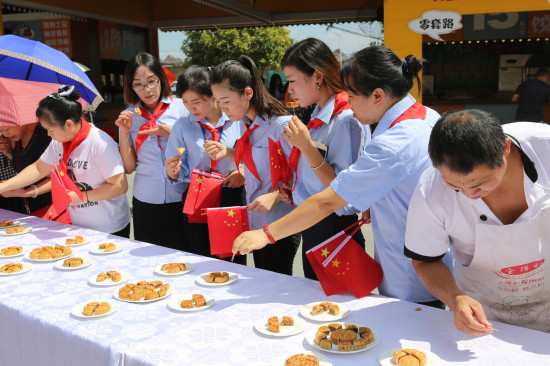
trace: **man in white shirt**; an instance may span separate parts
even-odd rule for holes
[[[502,126],[492,114],[478,110],[464,110],[446,113],[434,126],[429,143],[429,154],[435,169],[428,169],[421,178],[409,206],[405,244],[405,254],[412,259],[415,270],[428,290],[447,305],[455,314],[455,324],[458,330],[471,335],[483,335],[493,331],[490,319],[545,331],[550,330],[550,223],[550,125],[520,122]],[[456,261],[453,275],[440,259],[450,247]]]

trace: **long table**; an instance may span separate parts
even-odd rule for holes
[[[550,365],[550,334],[494,322],[499,332],[480,337],[471,337],[457,331],[454,326],[453,313],[376,295],[358,299],[348,294],[331,296],[327,299],[318,283],[309,279],[292,277],[126,239],[91,230],[44,220],[0,209],[0,221],[18,219],[22,225],[33,227],[32,233],[0,238],[0,248],[12,245],[34,248],[52,244],[67,236],[82,235],[91,240],[91,244],[73,248],[74,255],[93,259],[93,265],[80,270],[64,271],[55,269],[52,263],[33,263],[33,270],[24,274],[0,277],[0,365],[118,365],[268,365],[281,354],[315,351],[328,357],[333,365],[379,365],[379,355],[385,350],[398,347],[420,348],[436,353],[445,365]],[[306,320],[307,328],[303,333],[287,337],[264,336],[253,328],[256,321],[263,317],[286,314],[299,319],[300,305],[323,300],[346,303],[352,311],[344,321],[371,327],[380,335],[379,343],[367,351],[350,354],[331,354],[316,350],[305,341],[307,332],[323,323]],[[120,302],[118,311],[103,318],[83,319],[70,315],[74,304],[101,299],[113,299],[113,292],[121,286],[99,287],[88,284],[88,278],[106,270],[128,271],[132,282],[155,279],[169,282],[174,289],[173,297],[183,293],[202,293],[215,297],[215,305],[199,312],[180,313],[167,308],[169,298],[145,304]],[[239,280],[229,285],[215,288],[199,286],[195,280],[199,274],[214,271],[230,271],[238,274]],[[174,277],[157,275],[152,271],[159,264],[182,261],[193,264],[194,269],[186,274]],[[125,246],[123,252],[107,255],[93,255],[88,252],[93,245],[108,241]],[[27,262],[21,258],[0,258],[0,266],[10,262]],[[159,230],[170,230],[157,222]]]

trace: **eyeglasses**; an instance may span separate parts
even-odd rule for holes
[[[152,89],[157,86],[160,81],[159,79],[155,79],[157,80],[152,80],[150,81],[145,84],[134,84],[132,85],[132,89],[135,91],[141,91],[145,89],[146,86],[148,89]]]

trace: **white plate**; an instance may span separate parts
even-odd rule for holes
[[[117,282],[113,282],[110,278],[106,280],[99,282],[96,280],[99,273],[90,277],[88,280],[89,283],[96,286],[109,286],[118,285],[128,281],[131,277],[130,273],[128,272],[119,272],[121,275],[121,280]]]
[[[389,349],[381,353],[379,357],[379,361],[382,366],[397,366],[393,361],[393,354],[397,351],[407,347],[399,347],[395,348]],[[431,352],[422,349],[418,349],[426,354],[426,366],[439,366],[441,363],[441,359],[435,354]]]
[[[73,244],[66,244],[66,239],[73,239],[76,237],[72,236],[74,237],[66,237],[57,241],[56,244],[69,247],[73,247],[85,245],[90,243],[90,240],[86,237],[83,236],[84,241],[83,243]]]
[[[271,362],[271,366],[285,366],[285,363],[287,359],[294,355],[299,354],[306,354],[313,355],[319,359],[319,366],[331,366],[333,365],[331,361],[325,356],[321,354],[313,352],[307,351],[302,351],[304,352],[300,352],[290,353],[284,354],[277,357]]]
[[[5,221],[12,221],[15,223],[12,225],[0,227],[3,229],[8,227],[15,226],[20,224],[20,221],[16,220],[2,220]]]
[[[61,257],[57,258],[43,259],[33,259],[30,257],[30,253],[32,251],[30,251],[26,253],[25,252],[24,258],[31,261],[36,262],[53,262],[68,258],[74,255],[74,252],[66,256]]]
[[[317,332],[319,327],[317,326],[307,333],[306,337],[306,341],[316,349],[326,352],[340,354],[350,354],[363,352],[375,346],[379,341],[380,337],[376,331],[369,327],[374,335],[374,340],[363,349],[359,350],[352,351],[346,352],[338,351],[336,345],[332,344],[332,350],[327,350],[322,348],[314,342],[315,336]],[[361,325],[353,323],[358,327],[366,327],[365,325]],[[327,325],[331,323],[329,323],[322,325]],[[339,323],[343,325],[346,323]]]
[[[89,258],[85,257],[79,257],[83,259],[83,264],[77,267],[65,267],[63,264],[64,260],[60,260],[58,261],[54,264],[54,268],[62,270],[66,270],[70,271],[71,270],[79,270],[85,268],[89,266],[93,263],[93,260]]]
[[[16,233],[12,234],[8,234],[6,230],[7,229],[4,229],[0,230],[0,235],[7,236],[13,236],[22,235],[30,232],[34,229],[31,227],[24,227],[24,228],[23,232]]]
[[[23,248],[22,252],[14,255],[4,255],[0,254],[0,258],[10,258],[22,256],[26,254],[26,253],[30,251],[29,248],[23,247]],[[15,246],[17,245],[13,245],[11,246]],[[7,248],[6,246],[5,248]],[[2,249],[4,249],[3,247]]]
[[[229,280],[227,282],[221,283],[211,283],[206,281],[206,277],[209,273],[213,273],[212,272],[208,272],[200,275],[196,278],[196,282],[201,285],[208,286],[216,287],[228,285],[233,283],[238,280],[238,276],[236,273],[228,272],[229,276]]]
[[[22,270],[18,272],[10,273],[0,273],[0,276],[6,276],[22,274],[30,271],[33,267],[31,263],[26,263],[25,262],[21,263],[23,266]]]
[[[170,285],[166,295],[162,297],[149,300],[142,300],[136,301],[121,299],[118,294],[119,291],[121,287],[115,290],[113,294],[114,297],[118,300],[133,303],[146,303],[158,301],[163,300],[170,296],[173,292],[173,287],[174,286]],[[150,282],[152,281],[147,281]]]
[[[161,271],[162,265],[162,264],[155,267],[154,271],[156,274],[170,276],[177,276],[182,275],[188,273],[193,270],[194,266],[192,265],[194,264],[183,262],[185,264],[186,268],[184,271],[176,273],[169,273],[165,271]]]
[[[268,319],[273,316],[264,317],[260,319],[256,322],[254,326],[256,330],[262,334],[270,336],[281,337],[291,336],[303,332],[306,328],[306,322],[302,319],[293,315],[292,317],[294,320],[294,326],[280,326],[280,333],[271,332],[267,326]],[[282,319],[282,315],[278,316],[280,322]]]
[[[93,300],[81,303],[80,303],[76,305],[72,308],[71,314],[79,318],[88,319],[102,317],[106,316],[115,312],[118,310],[119,304],[115,301],[110,300],[106,300],[96,301]],[[104,314],[88,316],[83,314],[83,310],[85,305],[86,305],[91,302],[106,302],[110,304],[110,311]]]
[[[192,300],[192,294],[190,293],[188,294],[184,294],[172,297],[168,304],[168,307],[176,311],[185,312],[191,312],[203,310],[210,307],[215,303],[215,299],[210,295],[204,294],[203,295],[206,301],[206,305],[201,307],[187,308],[182,308],[180,304],[182,300]]]
[[[317,315],[312,315],[311,310],[312,312],[312,307],[326,301],[319,301],[310,303],[306,306],[300,305],[300,315],[310,320],[316,321],[329,322],[333,322],[342,319],[346,318],[350,313],[350,308],[346,305],[341,303],[331,302],[336,305],[341,309],[338,315],[332,315],[327,312],[322,313]]]
[[[104,249],[99,249],[99,244],[96,246],[95,246],[89,250],[90,253],[95,254],[107,255],[116,253],[120,252],[124,250],[124,246],[120,244],[116,244],[116,249],[113,251],[107,252],[106,253]]]

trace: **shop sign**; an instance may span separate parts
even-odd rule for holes
[[[510,39],[525,38],[527,35],[527,25],[528,17],[527,12],[511,12],[509,13],[495,13],[468,15],[464,16],[464,40],[480,40],[503,39]]]
[[[409,29],[416,33],[430,36],[431,37],[436,40],[443,41],[440,35],[450,33],[463,27],[461,22],[462,18],[461,14],[453,11],[448,11],[430,10],[423,13],[421,17],[412,20],[408,23]]]
[[[530,12],[528,16],[528,38],[543,38],[550,37],[550,11],[543,11],[539,12]]]
[[[72,49],[70,27],[70,20],[65,18],[60,18],[56,19],[42,19],[42,27],[43,43],[66,54],[68,57],[72,57]]]

